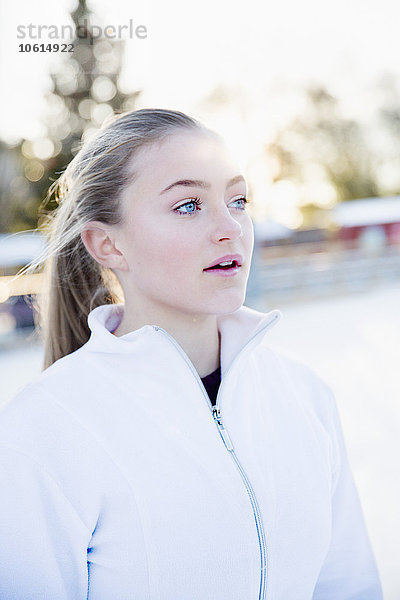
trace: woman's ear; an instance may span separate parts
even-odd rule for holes
[[[81,235],[82,241],[90,255],[101,265],[110,269],[124,271],[128,270],[128,266],[123,254],[116,246],[116,232],[108,225],[97,221],[93,221],[86,224],[83,229]]]

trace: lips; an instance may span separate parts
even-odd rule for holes
[[[212,270],[224,270],[235,269],[242,266],[243,260],[242,256],[238,254],[233,255],[226,255],[221,257],[216,260],[203,270],[205,271]]]

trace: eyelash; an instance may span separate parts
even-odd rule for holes
[[[181,205],[175,208],[174,211],[183,216],[187,216],[194,215],[197,211],[198,210],[191,212],[193,213],[187,212],[180,212],[180,209],[188,205],[193,204],[197,207],[198,207],[203,204],[203,203],[198,196],[192,198],[188,201]],[[234,202],[243,201],[245,205],[250,201],[244,196],[243,196],[232,201]],[[243,208],[235,207],[239,210],[245,210],[245,206],[244,205]]]

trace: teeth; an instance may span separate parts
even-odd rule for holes
[[[204,270],[215,269],[224,269],[240,267],[236,260],[232,260],[234,261],[224,261],[206,269]]]

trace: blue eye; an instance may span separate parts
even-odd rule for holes
[[[231,201],[234,203],[239,203],[241,204],[235,207],[241,210],[245,210],[245,206],[248,202],[247,198],[243,196],[244,197],[236,198],[238,199]]]
[[[195,213],[197,209],[202,203],[198,197],[195,197],[189,201],[179,206],[174,209],[178,214],[186,215],[190,215]],[[189,210],[181,210],[184,209],[184,208]]]

